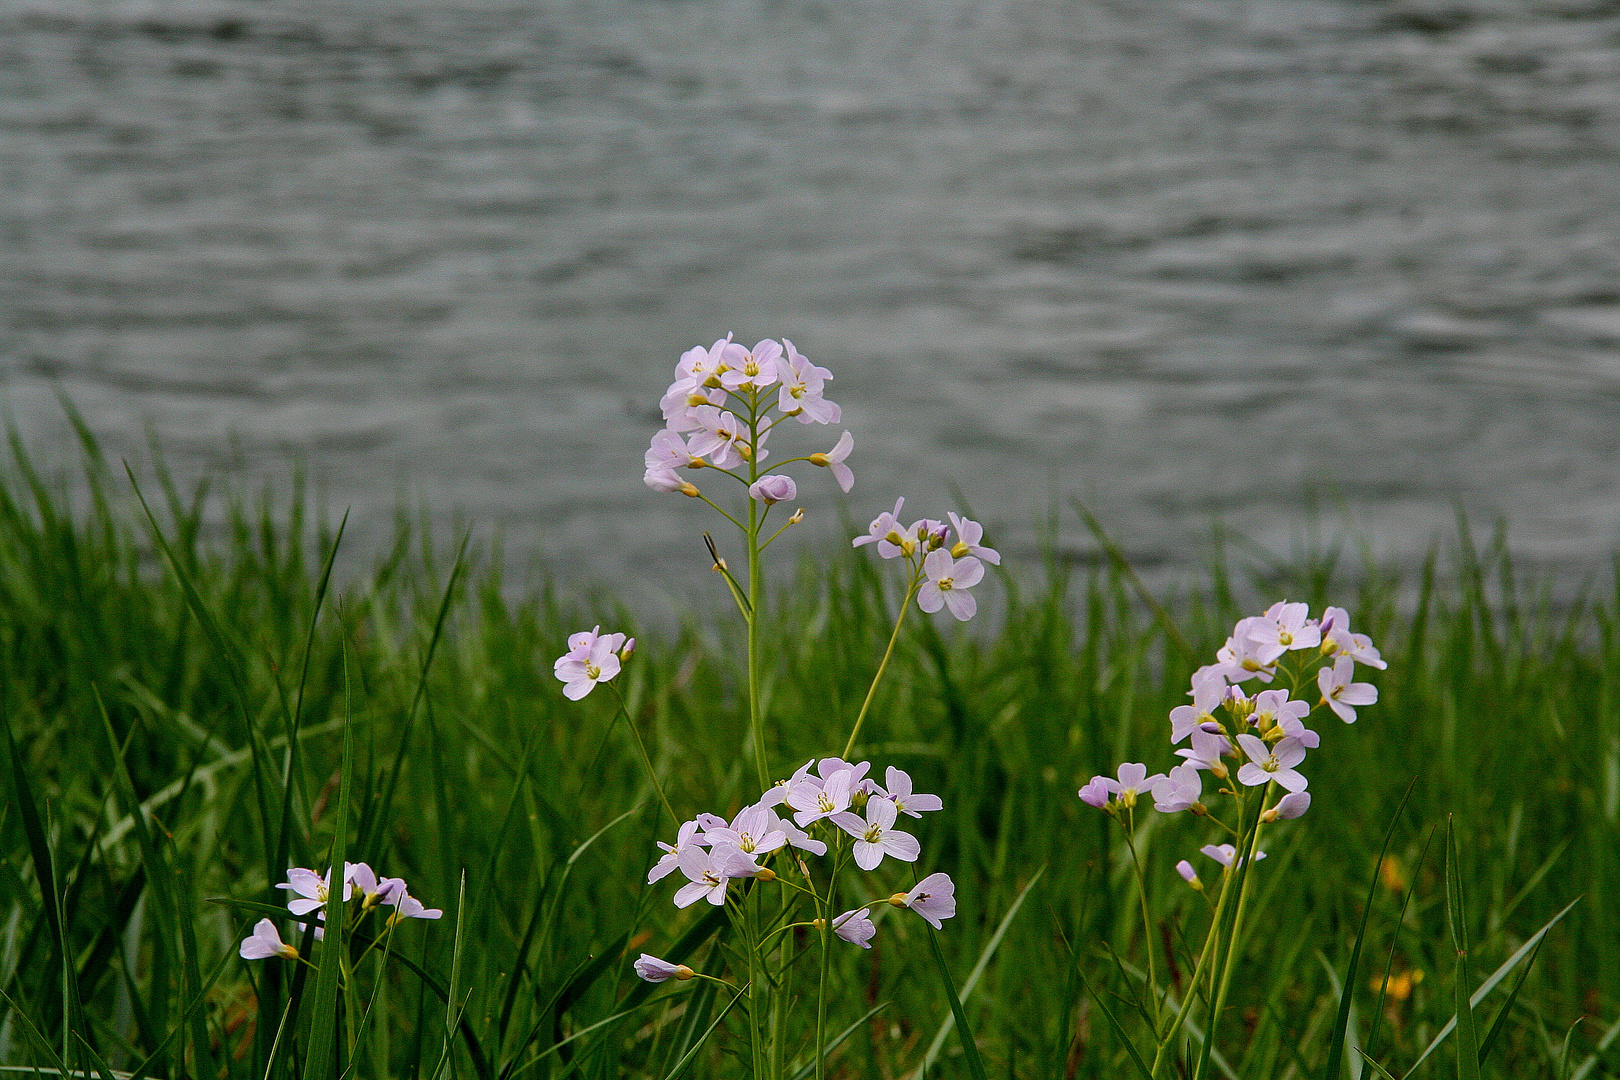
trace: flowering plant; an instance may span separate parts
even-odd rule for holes
[[[800,509],[769,533],[766,525],[776,504],[797,500],[797,482],[782,469],[798,463],[827,469],[845,494],[853,489],[852,436],[846,429],[828,450],[773,460],[766,444],[783,421],[825,425],[839,422],[842,409],[824,396],[831,372],[812,363],[787,339],[744,347],[729,337],[684,353],[661,403],[666,427],[654,435],[645,456],[645,483],[658,492],[679,493],[706,503],[739,531],[746,554],[746,574],[739,580],[707,533],[710,555],[747,627],[748,733],[761,795],[729,819],[714,814],[678,815],[665,792],[634,721],[629,722],[644,768],[676,832],[648,873],[649,885],[678,872],[685,880],[672,897],[677,908],[704,902],[728,912],[741,959],[733,981],[643,952],[632,967],[647,982],[704,980],[730,987],[736,1001],[748,997],[749,1053],[754,1076],[785,1074],[782,1030],[765,1018],[783,1016],[792,999],[790,931],[815,931],[820,941],[814,1073],[824,1076],[826,1006],[833,937],[867,950],[879,929],[872,916],[888,907],[912,910],[937,931],[955,912],[955,885],[946,873],[932,872],[907,888],[848,882],[850,867],[883,881],[922,861],[922,843],[897,823],[943,807],[938,796],[914,791],[910,774],[889,765],[879,785],[869,762],[852,759],[859,735],[913,599],[924,612],[947,610],[959,621],[969,620],[978,608],[972,589],[1001,555],[983,543],[982,525],[952,513],[947,522],[926,518],[902,524],[903,497],[852,542],[906,568],[905,591],[887,647],[840,754],[807,761],[785,778],[775,779],[768,757],[761,697],[760,613],[763,609],[762,554],[787,527],[804,519]],[[629,720],[615,682],[634,641],[595,629],[573,635],[554,669],[567,697],[578,700],[604,682]],[[691,478],[711,474],[728,479],[745,502],[728,508]]]
[[[1149,774],[1144,763],[1121,763],[1114,777],[1096,775],[1077,792],[1081,801],[1113,817],[1122,826],[1147,926],[1147,895],[1136,843],[1136,816],[1140,801],[1151,796],[1154,810],[1167,814],[1188,813],[1214,824],[1231,842],[1204,845],[1199,852],[1221,866],[1208,929],[1187,993],[1178,1007],[1158,985],[1152,948],[1148,950],[1148,980],[1152,1001],[1150,1019],[1156,1043],[1151,1073],[1155,1077],[1171,1061],[1190,1006],[1202,995],[1210,1003],[1209,1028],[1202,1040],[1205,1065],[1237,961],[1247,906],[1252,896],[1248,870],[1267,854],[1258,846],[1265,826],[1302,816],[1312,806],[1308,779],[1298,768],[1321,739],[1305,722],[1326,707],[1347,724],[1357,721],[1355,707],[1375,704],[1378,690],[1369,683],[1352,681],[1356,662],[1382,670],[1387,666],[1368,636],[1350,632],[1348,612],[1329,606],[1317,620],[1309,617],[1308,604],[1279,601],[1260,615],[1239,620],[1213,662],[1198,669],[1191,678],[1190,703],[1170,712],[1170,744],[1190,743],[1174,753],[1184,761],[1166,773]],[[1206,771],[1229,808],[1219,817],[1202,800]],[[1183,881],[1209,899],[1209,894],[1191,861],[1183,859],[1175,866]],[[1311,689],[1319,691],[1318,701],[1293,696]],[[1251,693],[1243,687],[1252,681],[1269,688]]]

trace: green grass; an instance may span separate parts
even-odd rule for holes
[[[318,1073],[308,1052],[323,1040],[356,1077],[663,1077],[685,1057],[691,1076],[746,1076],[746,1061],[727,1052],[744,1021],[723,990],[640,984],[628,964],[640,950],[719,969],[706,909],[675,910],[671,883],[643,885],[655,838],[671,838],[627,732],[604,692],[569,704],[549,671],[569,632],[598,623],[641,638],[621,683],[677,813],[733,810],[755,798],[740,625],[716,579],[712,606],[677,632],[657,632],[611,604],[537,590],[515,597],[497,560],[474,552],[458,561],[403,524],[392,549],[362,566],[340,549],[330,590],[323,574],[337,531],[309,520],[300,499],[229,506],[224,529],[204,529],[205,492],[178,492],[160,475],[140,482],[151,517],[88,441],[74,499],[14,447],[0,480],[0,710],[13,737],[0,831],[0,1065],[259,1079]],[[1414,580],[1318,552],[1248,565],[1221,560],[1165,608],[1197,655],[1186,658],[1116,566],[1024,565],[979,591],[1006,612],[994,630],[912,618],[867,723],[860,757],[905,768],[947,808],[915,825],[925,852],[918,873],[947,869],[958,881],[959,914],[937,938],[988,1077],[1120,1077],[1134,1067],[1101,1001],[1129,1037],[1143,1038],[1134,972],[1151,946],[1185,973],[1208,915],[1172,865],[1212,838],[1188,818],[1154,820],[1143,841],[1153,926],[1144,934],[1117,828],[1074,796],[1080,783],[1124,759],[1171,765],[1165,717],[1236,618],[1280,597],[1343,605],[1384,650],[1379,700],[1354,727],[1327,721],[1309,767],[1315,804],[1305,818],[1273,833],[1218,1049],[1238,1077],[1314,1076],[1328,1056],[1343,976],[1391,815],[1416,779],[1390,845],[1402,872],[1374,887],[1347,1040],[1399,1077],[1457,1011],[1456,971],[1479,983],[1571,900],[1580,900],[1534,955],[1474,1010],[1469,1037],[1490,1047],[1478,1076],[1616,1075],[1620,1049],[1597,1049],[1620,1004],[1620,596],[1557,608],[1517,580],[1501,539],[1479,545],[1462,529]],[[771,605],[766,686],[770,762],[777,773],[841,747],[892,624],[893,587],[877,564],[846,552],[809,563]],[[343,996],[296,964],[240,961],[235,946],[260,913],[215,898],[282,907],[285,867],[324,865],[340,825],[348,856],[405,879],[446,920],[402,928],[384,981]],[[839,951],[827,1032],[852,1031],[832,1057],[835,1077],[910,1076],[953,1011],[921,920],[888,918],[872,952]],[[929,1075],[972,1076],[977,1062],[951,1034]],[[801,1062],[814,1035],[814,997],[803,997],[787,1031]],[[1421,970],[1410,997],[1382,1005],[1368,983]],[[1035,873],[1043,872],[973,981],[969,977],[1004,917]],[[1449,1039],[1417,1075],[1467,1075]],[[370,1010],[352,1046],[337,1018]],[[1448,876],[1447,817],[1457,853]]]

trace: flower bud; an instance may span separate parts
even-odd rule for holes
[[[635,649],[636,639],[632,637],[626,641],[620,652],[621,660],[628,660],[633,654]]]
[[[1176,865],[1176,869],[1190,887],[1196,891],[1203,891],[1204,887],[1196,872],[1189,861],[1181,860]]]
[[[907,894],[902,892],[893,894],[889,897],[887,902],[891,905],[897,907],[907,907]]]

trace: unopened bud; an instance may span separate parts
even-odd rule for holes
[[[803,508],[799,508],[789,519],[789,524],[796,524],[802,522],[805,516],[805,512]]]
[[[687,405],[690,407],[697,407],[709,404],[708,398],[704,395],[693,393],[687,398]]]
[[[777,880],[777,874],[768,867],[763,867],[753,875],[756,880],[767,883]]]
[[[686,496],[695,498],[700,496],[700,491],[697,486],[689,481],[683,481],[681,485],[677,490]]]
[[[739,454],[744,460],[752,460],[754,456],[753,448],[745,443],[737,442],[736,447]]]
[[[825,920],[821,918],[817,918],[811,921],[811,926],[816,929],[822,929],[825,925]]]
[[[914,553],[916,546],[915,540],[908,536],[902,539],[900,546],[904,555],[909,557]]]
[[[622,648],[620,654],[621,660],[628,660],[633,654],[635,649],[636,639],[632,637],[628,639]]]

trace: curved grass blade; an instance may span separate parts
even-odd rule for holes
[[[972,1080],[986,1080],[985,1070],[979,1055],[976,1043],[942,951],[939,946],[937,932],[930,928],[928,936],[942,984],[949,1002]]]
[[[981,951],[979,958],[963,985],[960,996],[963,1001],[971,1000],[973,993],[991,958],[998,949],[1014,917],[1031,890],[1044,873],[1046,867],[1042,866],[1031,877],[1004,915],[992,936]],[[954,1013],[943,1021],[940,1028],[927,1049],[923,1062],[916,1075],[920,1078],[933,1066],[956,1020]]]
[[[1455,977],[1455,994],[1457,1006],[1457,1080],[1480,1080],[1479,1049],[1479,1036],[1468,989],[1468,940],[1465,908],[1453,822],[1448,816],[1446,842],[1446,898],[1447,920],[1456,954]]]
[[[844,1041],[870,1019],[889,1005],[889,1002],[882,1002],[870,1009],[842,1032],[827,1042],[822,1052],[822,1058],[827,1058]],[[803,1080],[814,1072],[815,1058],[813,1057],[791,1075],[790,1080]]]
[[[1346,1035],[1349,1025],[1357,968],[1378,886],[1377,866],[1382,866],[1402,813],[1417,783],[1417,777],[1413,777],[1401,799],[1387,829],[1364,906],[1362,919],[1352,948],[1341,990],[1339,1004],[1330,1043],[1328,1056],[1320,1074],[1320,1080],[1336,1080],[1343,1067]]]
[[[1556,914],[1522,945],[1477,988],[1468,1000],[1471,1005],[1477,1007],[1485,998],[1533,950],[1551,929],[1581,901],[1582,897],[1577,897]],[[1432,1055],[1456,1027],[1457,1019],[1453,1017],[1446,1024],[1402,1077],[1405,1080],[1413,1076],[1425,1060]]]
[[[1495,1020],[1480,1046],[1479,1055],[1481,1066],[1488,1056],[1518,995],[1524,984],[1539,952],[1541,944],[1539,942],[1526,961],[1506,1001],[1498,1013]]]
[[[739,1001],[747,994],[750,984],[745,983],[715,1018],[704,1032],[666,1075],[664,1080],[676,1080],[683,1072],[715,1030]],[[979,1080],[982,1080],[982,1070],[979,1075]]]
[[[1153,1080],[1152,1072],[1123,1027],[1081,970],[1079,976],[1088,993],[1107,1019],[1116,1036],[1125,1047],[1142,1080]]]

